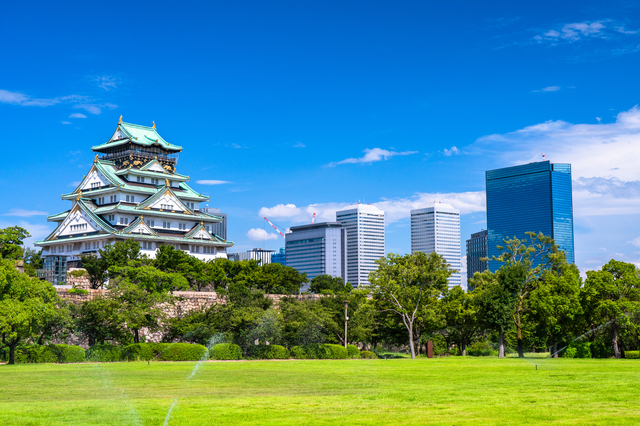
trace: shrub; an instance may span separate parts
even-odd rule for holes
[[[374,353],[375,352],[370,351],[361,351],[360,354],[360,358],[371,359],[375,359],[379,357]]]
[[[89,293],[88,290],[76,288],[72,288],[68,290],[68,293],[73,294],[87,294]]]
[[[148,361],[154,358],[154,354],[150,344],[144,343],[135,343],[125,346],[123,349],[123,359],[127,361]]]
[[[15,362],[20,364],[29,363],[58,363],[58,357],[56,353],[53,349],[52,345],[24,345],[16,349],[15,356]]]
[[[154,345],[168,345],[156,354],[156,359],[166,361],[197,361],[207,359],[208,355],[207,349],[204,345],[189,343],[176,343],[172,344],[152,344],[152,350]]]
[[[625,358],[630,359],[640,359],[640,351],[625,351]]]
[[[595,341],[597,342],[592,342],[590,347],[591,353],[593,358],[607,358],[613,355],[611,346],[600,341]]]
[[[568,358],[592,358],[591,346],[591,342],[574,342],[569,344],[567,348],[564,353],[559,354],[563,357]]]
[[[357,346],[353,345],[347,345],[348,357],[349,358],[359,358],[360,356],[360,351]]]
[[[471,356],[491,356],[492,348],[490,343],[486,341],[478,341],[475,342],[467,348],[467,354]]]
[[[301,346],[306,356],[305,359],[329,359],[331,355],[327,345],[321,344],[309,344]]]
[[[210,355],[210,359],[221,360],[238,360],[242,359],[242,351],[239,345],[229,343],[220,343],[215,345],[211,348]]]
[[[87,361],[108,362],[115,362],[123,360],[123,351],[122,347],[114,345],[108,344],[99,344],[91,347],[85,351],[85,358]]]
[[[562,355],[562,357],[567,358],[575,358],[577,353],[577,348],[569,346],[566,349]]]
[[[67,274],[73,277],[79,277],[88,276],[88,272],[86,270],[82,269],[76,269],[78,270],[71,271]]]
[[[290,351],[292,358],[297,359],[309,359],[309,358],[303,346],[295,346],[290,349]]]
[[[249,347],[249,355],[254,358],[259,359],[289,359],[289,354],[288,350],[284,347],[279,345],[253,345]]]
[[[85,361],[85,351],[82,347],[73,345],[61,344],[56,345],[52,345],[53,350],[56,354],[58,358],[58,363],[74,363],[81,362]]]
[[[329,359],[346,359],[348,356],[348,349],[343,346],[335,344],[326,344],[322,346],[324,346],[328,349],[329,355]]]

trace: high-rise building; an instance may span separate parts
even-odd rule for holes
[[[227,236],[227,214],[221,212],[220,208],[203,207],[199,211],[220,217],[222,220],[219,222],[211,224],[210,232],[216,235],[221,238],[226,240]]]
[[[488,256],[488,230],[484,230],[472,234],[470,239],[466,241],[466,251],[467,273],[467,282],[471,279],[476,272],[482,272],[488,269],[488,262],[485,260]]]
[[[285,245],[286,265],[294,268],[301,273],[305,272],[310,280],[316,276],[325,274],[345,279],[346,264],[345,260],[346,244],[346,231],[342,223],[332,222],[292,226],[289,233],[285,234]]]
[[[280,247],[279,252],[277,252],[272,254],[271,257],[271,263],[278,263],[286,266],[286,256],[285,249]]]
[[[347,255],[346,259],[347,281],[355,287],[362,285],[369,285],[369,273],[377,269],[376,260],[385,257],[385,239],[384,212],[376,207],[368,204],[357,204],[336,212],[336,221],[345,225],[347,238]]]
[[[226,251],[233,243],[210,232],[211,227],[222,221],[221,217],[200,211],[200,204],[208,201],[209,197],[198,193],[188,186],[189,176],[177,173],[175,167],[182,147],[167,142],[158,134],[155,124],[151,127],[125,123],[120,119],[114,132],[108,141],[91,148],[96,154],[92,165],[77,187],[71,192],[61,196],[72,203],[71,209],[48,217],[48,221],[56,222],[56,229],[43,240],[34,244],[43,248],[44,268],[54,271],[56,284],[66,280],[65,268],[78,266],[82,255],[93,253],[113,242],[132,239],[140,243],[141,253],[153,258],[159,246],[168,245],[204,260],[227,256]]]
[[[460,212],[448,204],[434,203],[434,205],[426,208],[411,210],[411,247],[412,253],[418,251],[426,253],[435,252],[444,257],[447,262],[454,271],[448,280],[449,288],[462,284],[461,279]]]
[[[261,265],[265,265],[271,263],[271,257],[275,250],[271,250],[256,248],[245,252],[238,253],[238,260],[242,261],[243,260],[255,260],[259,261]]]
[[[549,161],[543,161],[528,164],[487,171],[486,178],[487,223],[488,233],[488,257],[499,256],[498,245],[503,245],[503,240],[513,238],[526,239],[526,232],[542,233],[554,238],[556,243],[565,253],[568,263],[574,263],[573,216],[572,203],[571,164],[554,164]],[[489,261],[489,270],[494,271],[500,267],[500,262]]]

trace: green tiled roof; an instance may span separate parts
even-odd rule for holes
[[[108,148],[121,145],[130,142],[144,146],[148,146],[157,145],[167,150],[177,152],[181,151],[183,148],[179,146],[171,144],[162,138],[154,127],[145,126],[129,123],[120,122],[116,130],[119,130],[124,138],[116,140],[111,140],[103,144],[92,147],[92,150],[97,151],[101,151]]]
[[[174,181],[184,182],[189,180],[189,177],[187,176],[175,173],[161,172],[145,170],[132,168],[118,170],[118,171],[114,173],[118,176],[129,174],[137,176],[144,176],[161,179],[165,179],[169,178]]]
[[[67,217],[68,213],[69,215],[70,210],[66,210],[68,211],[63,212],[53,215],[47,216],[47,221],[57,221],[62,220]]]
[[[149,213],[150,216],[155,216],[177,218],[191,220],[205,220],[210,221],[219,222],[223,219],[220,217],[209,215],[203,212],[195,211],[193,215],[189,214],[185,214],[178,212],[151,210],[145,210],[138,207],[128,206],[119,203],[115,204],[96,208],[95,213],[101,215],[117,212],[127,213],[137,215]]]

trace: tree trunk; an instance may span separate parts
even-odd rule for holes
[[[11,365],[15,364],[15,351],[17,344],[14,344],[9,346],[9,364]]]
[[[558,358],[559,355],[558,354],[557,343],[554,339],[553,348],[553,356],[554,358]]]
[[[138,329],[134,329],[134,343],[139,343],[139,331]]]
[[[499,334],[499,358],[504,358],[505,356],[504,334],[504,333],[505,332],[500,331]]]
[[[517,327],[517,345],[518,355],[520,358],[524,358],[524,353],[523,342],[521,333],[520,324],[518,324]]]
[[[612,328],[613,336],[612,341],[614,353],[615,358],[618,359],[620,358],[620,353],[618,345],[618,330],[616,324],[614,323]]]
[[[411,358],[414,359],[415,359],[415,348],[413,336],[413,331],[412,327],[409,327],[409,340],[410,340],[409,344],[411,351]]]
[[[462,344],[462,348],[461,353],[462,356],[466,356],[466,346],[463,340]]]

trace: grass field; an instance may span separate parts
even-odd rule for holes
[[[167,425],[284,424],[343,425],[422,424],[468,425],[489,424],[569,424],[578,425],[601,424],[640,424],[640,360],[593,360],[549,359],[536,370],[532,364],[519,359],[453,357],[431,359],[217,362],[202,363],[190,380],[196,363],[141,363],[0,365],[0,425],[50,425],[63,424],[86,425],[164,425],[170,406],[174,405]]]

